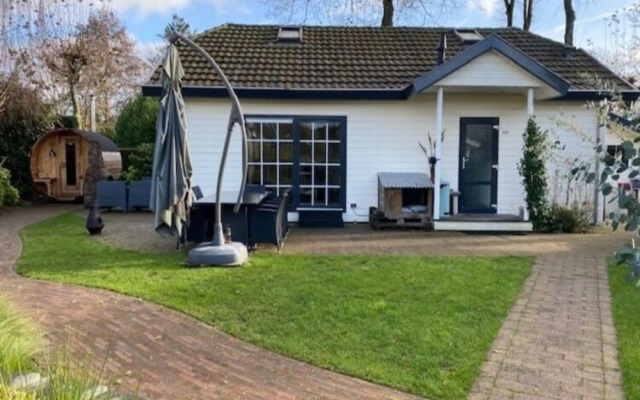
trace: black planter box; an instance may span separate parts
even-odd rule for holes
[[[341,209],[333,210],[326,210],[319,209],[315,210],[298,210],[299,215],[298,222],[298,227],[316,227],[337,228],[345,226],[342,217],[343,212]]]

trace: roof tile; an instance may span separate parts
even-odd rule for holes
[[[429,28],[407,27],[382,28],[364,27],[304,27],[304,40],[302,45],[284,45],[275,43],[278,25],[248,25],[226,24],[202,33],[193,40],[208,52],[219,64],[235,87],[250,88],[367,89],[404,89],[416,78],[428,72],[436,66],[438,53],[437,48],[442,34],[448,34],[447,60],[466,48],[456,36],[453,28]],[[478,33],[486,37],[495,33],[570,83],[572,90],[597,90],[594,80],[596,76],[622,90],[635,90],[582,49],[572,49],[567,57],[567,48],[562,44],[517,28],[499,28],[487,29],[477,28]],[[222,83],[198,53],[178,43],[185,72],[183,87],[222,87]],[[149,85],[159,85],[159,68],[149,80]]]

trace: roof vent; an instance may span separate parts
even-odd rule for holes
[[[572,58],[573,54],[573,47],[569,46],[564,46],[562,52],[564,58],[568,60]]]
[[[461,40],[464,44],[468,44],[475,43],[485,38],[474,29],[456,29],[454,32]]]
[[[437,65],[440,65],[444,63],[446,55],[447,45],[447,37],[444,33],[441,37],[438,48],[438,54]]]
[[[279,28],[276,43],[283,44],[302,44],[303,34],[302,27],[298,26],[283,26]]]

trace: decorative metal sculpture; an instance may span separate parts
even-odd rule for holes
[[[104,223],[101,217],[98,202],[94,200],[92,203],[88,213],[86,224],[86,228],[90,235],[97,235],[101,233],[104,227]]]

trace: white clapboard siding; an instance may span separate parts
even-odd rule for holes
[[[369,207],[377,205],[377,173],[381,171],[414,171],[428,173],[428,160],[418,145],[419,140],[427,147],[427,133],[435,134],[435,95],[424,94],[407,101],[318,101],[242,100],[244,114],[283,116],[297,115],[314,116],[343,116],[347,118],[347,209],[343,216],[345,221],[367,221]],[[526,126],[526,94],[447,94],[445,89],[444,115],[445,139],[442,145],[442,179],[449,181],[453,190],[458,188],[458,158],[460,117],[496,117],[500,119],[500,136],[498,194],[498,212],[516,214],[524,204],[524,195],[517,166],[522,150],[522,134]],[[228,99],[199,99],[187,98],[188,135],[194,169],[194,184],[201,186],[205,195],[215,191],[219,161],[230,108]],[[545,128],[553,127],[570,148],[587,152],[588,147],[575,138],[573,134],[557,128],[551,118],[563,108],[575,117],[591,134],[595,134],[595,119],[591,120],[593,113],[583,108],[580,102],[536,102],[539,123]],[[240,136],[234,135],[222,190],[235,190],[240,182]],[[355,211],[348,208],[351,203],[357,204]]]
[[[548,161],[547,168],[550,200],[559,204],[566,205],[576,202],[589,206],[593,204],[595,193],[595,187],[591,184],[587,184],[582,180],[575,180],[569,183],[570,171],[576,164],[575,159],[588,163],[593,171],[596,159],[595,144],[598,123],[595,111],[585,107],[583,102],[554,102],[550,101],[538,104],[536,110],[538,122],[541,128],[547,131],[551,140],[558,140],[563,147],[562,151],[555,152],[556,156]]]
[[[493,51],[490,51],[478,57],[438,82],[437,86],[491,87],[543,87],[545,84],[503,56]]]

